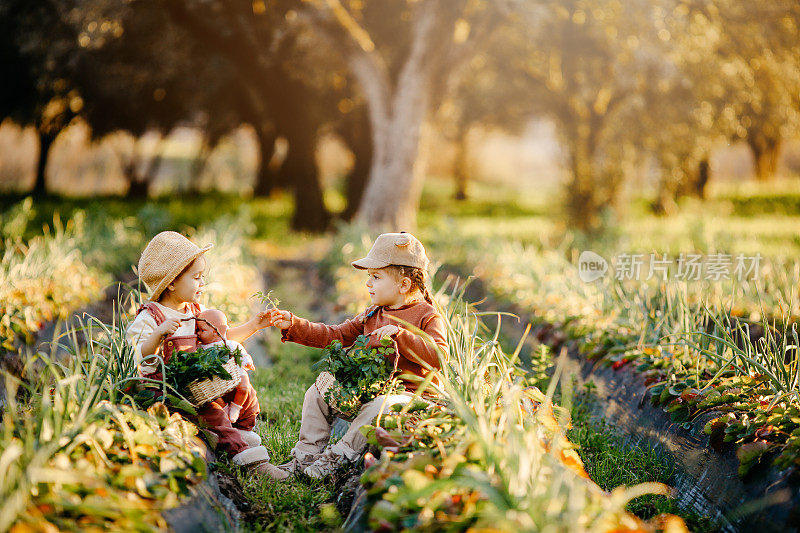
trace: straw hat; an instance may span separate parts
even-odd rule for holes
[[[172,231],[165,231],[156,235],[148,244],[142,253],[138,266],[139,277],[146,285],[150,291],[149,301],[156,301],[164,290],[180,275],[182,271],[198,257],[214,246],[210,243],[201,248],[179,233]]]
[[[357,269],[379,269],[392,265],[407,266],[426,269],[429,262],[421,242],[409,233],[402,232],[398,233],[386,233],[378,236],[366,257],[350,263]]]

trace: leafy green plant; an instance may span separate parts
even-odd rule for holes
[[[382,339],[380,348],[369,347],[369,338],[361,334],[350,348],[343,348],[341,341],[335,341],[326,347],[323,358],[313,366],[317,368],[322,368],[334,375],[336,381],[325,393],[325,400],[334,405],[344,414],[353,414],[364,403],[368,402],[384,392],[389,385],[394,369],[389,358],[396,354],[392,339]]]
[[[233,357],[237,365],[241,365],[241,352],[238,348],[234,351],[224,344],[198,348],[195,352],[180,351],[173,355],[165,366],[165,378],[169,386],[182,393],[188,392],[188,385],[198,380],[209,379],[216,376],[224,380],[229,380],[233,377],[223,366]]]
[[[280,300],[272,297],[272,292],[271,290],[264,294],[262,290],[255,293],[250,298],[257,298],[263,306],[264,305],[268,309],[277,309],[280,304]]]
[[[5,373],[5,401],[0,438],[0,531],[5,531],[17,522],[36,530],[74,529],[149,530],[166,528],[162,510],[176,505],[180,497],[189,494],[189,487],[205,477],[206,467],[194,440],[196,428],[177,414],[170,414],[163,404],[152,405],[147,411],[139,409],[131,395],[133,384],[139,380],[132,347],[125,341],[126,315],[117,307],[110,324],[92,316],[75,322],[56,341],[61,355],[50,357],[42,353],[23,355],[25,363],[21,377]]]

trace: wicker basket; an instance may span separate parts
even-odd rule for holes
[[[329,402],[325,397],[325,393],[332,387],[336,385],[336,379],[334,375],[327,371],[323,371],[318,376],[315,382],[315,386],[323,398],[330,406],[332,408],[346,417],[351,418],[358,414],[361,407],[360,403],[349,411],[343,410],[333,398]]]
[[[225,380],[217,376],[207,379],[195,381],[189,384],[187,388],[190,394],[190,399],[195,406],[200,406],[224,395],[238,386],[241,380],[241,369],[232,356],[222,367],[231,375],[231,380]]]

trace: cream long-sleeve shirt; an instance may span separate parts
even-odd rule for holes
[[[134,359],[141,375],[146,375],[158,371],[155,367],[141,364],[143,357],[141,350],[142,345],[153,332],[158,325],[150,312],[144,310],[137,315],[129,325],[126,331],[126,337],[128,341],[134,348]],[[164,315],[166,319],[183,319],[188,318],[192,319],[181,323],[173,336],[186,336],[195,334],[195,321],[193,318],[194,314],[190,311],[185,313],[180,312],[156,302],[155,303]],[[200,308],[203,312],[206,308],[201,305]],[[157,353],[161,352],[160,345]]]

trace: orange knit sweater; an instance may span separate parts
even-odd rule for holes
[[[368,335],[380,327],[390,324],[397,325],[401,329],[393,338],[397,345],[398,359],[398,370],[402,373],[412,374],[424,379],[429,371],[421,361],[435,369],[440,369],[439,357],[435,347],[427,340],[405,328],[405,322],[430,335],[436,346],[443,350],[446,357],[448,353],[445,323],[434,307],[426,302],[406,304],[396,309],[388,309],[382,306],[372,306],[363,313],[338,325],[327,325],[292,316],[292,325],[287,329],[282,330],[282,342],[291,341],[308,346],[324,348],[337,339],[346,347],[352,345],[359,335]],[[417,387],[416,380],[402,379],[407,390],[414,391]],[[380,345],[380,340],[371,337],[368,345],[376,347]]]

